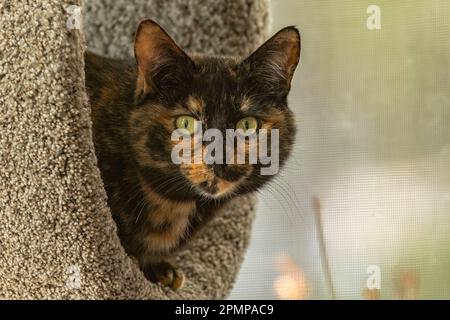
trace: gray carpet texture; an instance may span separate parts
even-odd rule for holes
[[[198,52],[228,55],[246,55],[267,37],[268,6],[265,0],[176,0],[172,1],[152,0],[143,1],[107,0],[72,1],[50,0],[34,1],[1,0],[0,5],[0,299],[218,299],[227,297],[241,265],[249,240],[254,213],[255,200],[251,197],[232,202],[192,245],[178,257],[178,262],[188,278],[185,287],[176,292],[148,282],[134,263],[125,253],[116,234],[116,227],[106,202],[106,196],[97,166],[91,135],[90,110],[84,86],[83,53],[86,48],[95,52],[114,57],[121,57],[131,54],[133,35],[139,20],[149,18],[157,21],[186,49]],[[84,21],[79,29],[73,28],[70,5],[82,7]]]

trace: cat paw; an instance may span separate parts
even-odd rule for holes
[[[160,283],[165,286],[169,287],[174,290],[180,289],[184,286],[185,279],[184,275],[181,270],[175,267],[167,262],[163,261],[158,263],[148,265],[145,269],[144,273],[149,280],[156,283]]]

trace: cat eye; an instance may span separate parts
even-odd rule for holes
[[[245,133],[250,133],[251,131],[255,131],[258,127],[258,122],[256,118],[249,116],[250,117],[246,117],[238,121],[237,125],[236,123],[236,128],[237,130],[240,129]]]
[[[199,121],[195,118],[191,116],[181,116],[177,118],[176,123],[176,127],[179,129],[186,130],[188,134],[192,135],[196,132],[200,124],[200,121]]]

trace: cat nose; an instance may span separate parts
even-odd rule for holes
[[[214,164],[213,170],[215,175],[220,178],[225,178],[223,177],[224,173],[224,164],[216,164],[215,166]]]
[[[226,180],[231,182],[239,180],[241,178],[242,174],[241,172],[234,170],[233,170],[232,166],[225,164],[215,164],[213,167],[213,171],[216,177]]]

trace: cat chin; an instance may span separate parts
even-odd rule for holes
[[[222,199],[231,198],[234,194],[233,190],[229,190],[225,192],[213,194],[203,190],[198,187],[195,187],[195,189],[198,195],[205,199],[210,200],[217,200]]]
[[[232,194],[232,192],[228,192],[217,194],[212,194],[202,190],[197,190],[197,193],[202,197],[209,200],[214,200],[223,199],[231,196]]]

